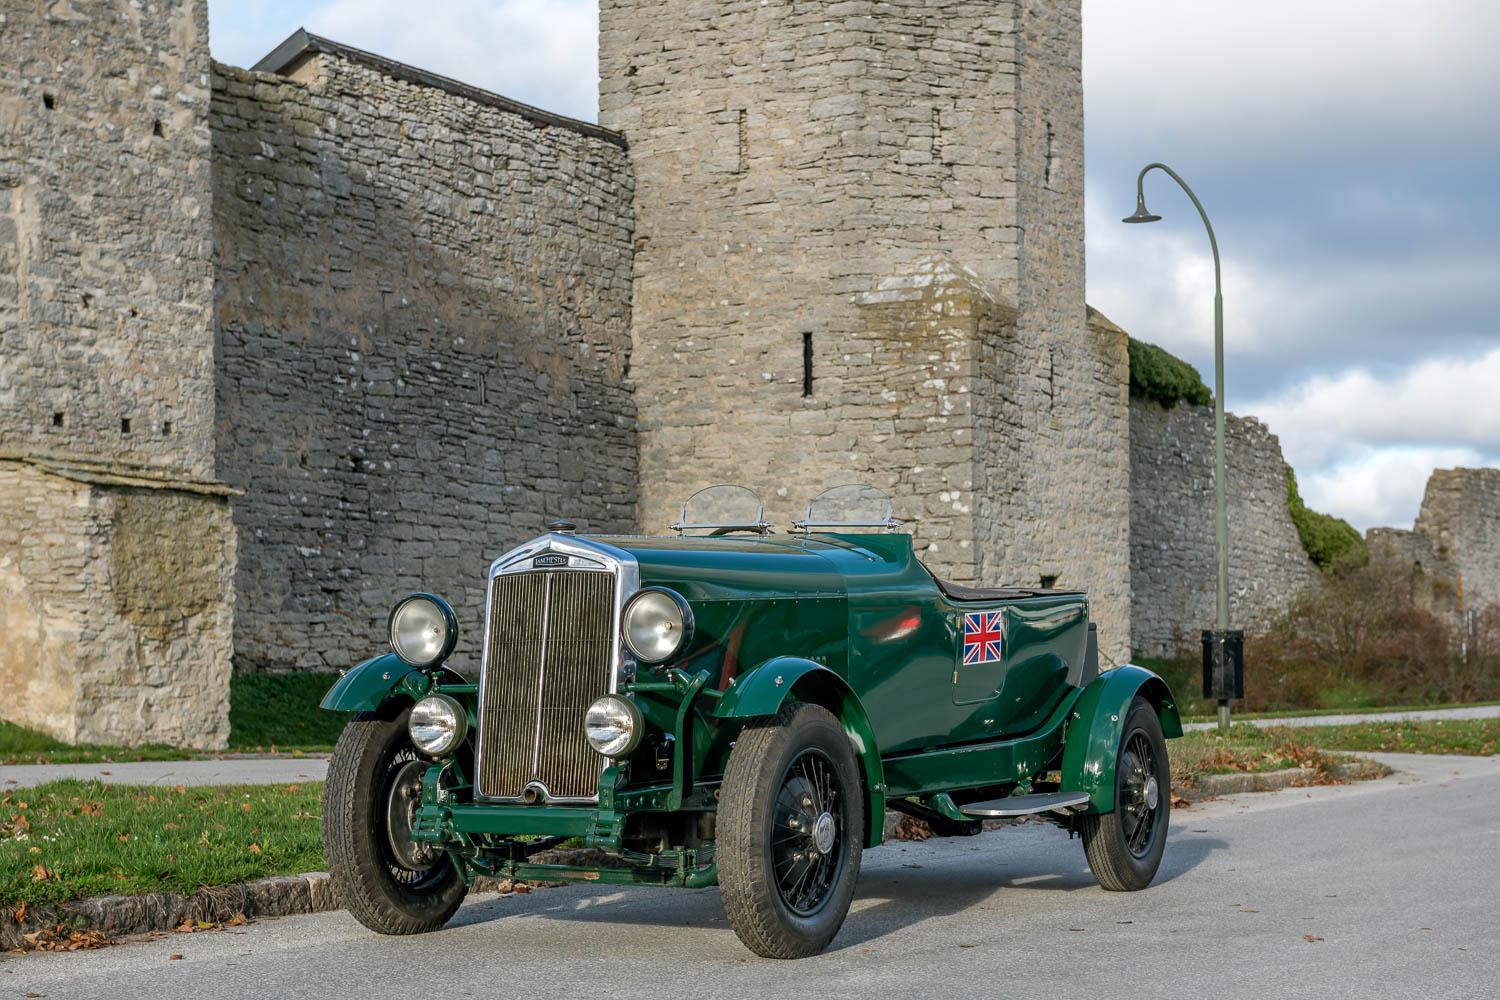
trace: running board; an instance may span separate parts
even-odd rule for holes
[[[1015,817],[1068,809],[1085,805],[1089,802],[1090,794],[1083,792],[1054,792],[1016,796],[965,805],[960,808],[964,815],[979,819]]]

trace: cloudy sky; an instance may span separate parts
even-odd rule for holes
[[[1278,435],[1310,505],[1346,518],[1357,527],[1411,524],[1431,468],[1500,464],[1500,65],[1491,52],[1500,32],[1500,5],[1490,0],[1316,0],[1205,3],[1200,0],[1084,0],[1088,301],[1125,328],[1188,359],[1211,381],[1213,268],[1206,235],[1187,197],[1160,171],[1147,177],[1147,204],[1165,219],[1151,226],[1125,226],[1117,220],[1133,211],[1134,176],[1145,163],[1162,159],[1191,183],[1213,222],[1223,260],[1227,404],[1233,412],[1260,416]],[[299,27],[586,121],[596,119],[596,3],[572,0],[209,0],[211,45],[219,60],[248,67]]]

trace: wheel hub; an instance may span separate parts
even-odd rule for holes
[[[1156,778],[1154,775],[1147,778],[1143,794],[1146,807],[1154,811],[1158,803],[1159,795],[1159,786]]]
[[[432,867],[439,859],[439,852],[432,844],[415,841],[411,834],[416,811],[421,801],[422,779],[430,763],[421,759],[404,762],[390,779],[385,818],[387,838],[391,853],[399,866],[414,872],[423,872]]]
[[[836,828],[834,817],[828,812],[824,811],[817,818],[813,826],[813,839],[816,849],[825,856],[831,853],[835,842]]]

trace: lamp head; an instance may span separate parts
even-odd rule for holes
[[[1162,218],[1158,215],[1150,214],[1145,206],[1143,193],[1138,192],[1137,205],[1135,213],[1131,216],[1124,218],[1122,221],[1126,223],[1146,223],[1158,221]]]

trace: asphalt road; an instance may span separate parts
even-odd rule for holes
[[[746,952],[726,925],[716,890],[619,890],[587,885],[541,890],[520,897],[474,897],[444,931],[418,938],[378,938],[343,912],[272,920],[226,931],[179,935],[90,952],[0,958],[0,997],[115,998],[452,997],[945,997],[1316,997],[1494,997],[1500,988],[1494,905],[1500,894],[1500,759],[1384,756],[1404,773],[1357,785],[1244,795],[1176,810],[1164,865],[1155,885],[1139,894],[1104,893],[1089,876],[1079,844],[1050,826],[1026,825],[965,839],[889,845],[868,853],[852,914],[828,953],[800,962],[769,962]]]

